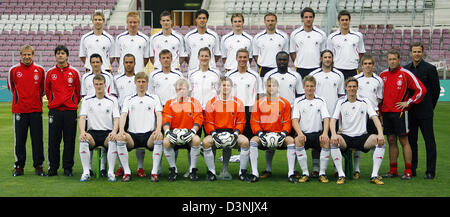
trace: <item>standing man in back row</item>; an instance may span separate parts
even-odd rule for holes
[[[102,64],[100,69],[110,72],[111,70],[111,64],[113,61],[112,54],[114,50],[114,37],[104,31],[105,17],[103,13],[97,10],[92,16],[93,30],[85,34],[81,38],[80,43],[79,56],[81,61],[83,62],[87,72],[92,70],[92,67],[90,63],[90,59],[91,55],[96,53],[100,55]]]
[[[253,40],[252,46],[253,52],[253,56],[258,66],[258,72],[260,75],[260,77],[264,77],[267,72],[278,67],[275,60],[277,54],[281,51],[289,52],[289,37],[285,32],[280,30],[276,28],[277,21],[277,17],[274,13],[270,12],[264,16],[264,22],[266,29],[256,34]]]
[[[325,32],[324,32],[318,28],[313,26],[313,24],[315,17],[315,13],[313,9],[307,7],[302,10],[301,14],[301,18],[304,25],[297,29],[292,32],[290,38],[290,52],[291,58],[294,63],[296,70],[303,78],[307,76],[311,72],[320,67],[320,55],[321,51],[325,50],[327,38]]]
[[[148,36],[138,30],[140,19],[139,13],[132,11],[127,14],[127,30],[117,36],[116,41],[113,58],[114,56],[119,63],[119,73],[124,72],[123,61],[125,55],[129,53],[133,54],[135,58],[135,72],[145,72],[145,68],[149,60],[150,56],[150,41]]]
[[[28,132],[28,128],[30,128],[31,141],[33,157],[33,164],[36,175],[45,176],[42,165],[44,160],[43,129],[42,114],[42,99],[44,92],[44,86],[45,72],[42,67],[34,63],[33,59],[34,55],[34,48],[30,45],[23,45],[20,50],[21,62],[11,67],[8,74],[8,88],[13,96],[12,111],[13,115],[14,141],[15,168],[13,176],[19,176],[24,175],[24,170],[26,159],[26,143]]]
[[[191,31],[186,34],[184,39],[185,43],[185,48],[187,56],[187,61],[189,65],[189,71],[195,69],[199,67],[199,60],[197,55],[200,49],[204,47],[208,47],[215,58],[211,56],[210,65],[211,68],[216,68],[216,63],[220,58],[221,54],[220,45],[220,40],[218,34],[214,31],[207,28],[207,24],[209,17],[209,12],[203,9],[201,9],[196,12],[196,22],[197,28]]]
[[[334,67],[336,68],[344,74],[344,79],[358,74],[358,68],[359,60],[366,51],[364,45],[363,36],[360,32],[350,29],[350,24],[351,16],[349,12],[345,10],[339,12],[338,17],[339,29],[328,36],[327,45],[327,49],[331,50],[334,55]]]

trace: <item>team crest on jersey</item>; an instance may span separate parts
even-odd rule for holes
[[[357,47],[356,46],[355,42],[354,44],[352,44],[353,47]]]
[[[374,87],[373,92],[376,92],[376,89]]]
[[[98,102],[98,106],[101,106],[103,104],[99,103]]]
[[[53,79],[51,80],[56,80],[57,78],[57,74],[52,74],[51,78]]]
[[[139,104],[143,104],[143,101],[140,101]]]
[[[338,85],[335,83],[333,83],[333,86],[336,87]]]
[[[20,72],[17,72],[17,77],[20,77],[18,78],[22,77],[23,73],[22,75],[22,72],[18,71]]]
[[[33,80],[37,80],[35,81],[39,80],[39,77],[36,73],[33,78],[35,79]]]
[[[151,111],[152,107],[150,106],[148,106],[147,109],[149,111]]]
[[[106,113],[109,113],[111,111],[108,109],[106,109]]]
[[[68,79],[68,83],[71,84],[73,83],[73,78],[69,77]]]
[[[205,40],[202,38],[204,37],[200,38],[200,42],[201,41]]]
[[[402,85],[402,81],[400,80],[398,80],[397,83],[398,86],[401,86]]]

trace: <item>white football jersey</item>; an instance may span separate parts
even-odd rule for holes
[[[367,133],[367,129],[366,125],[367,121],[367,116],[372,117],[377,115],[371,105],[364,99],[359,98],[353,103],[349,101],[347,97],[345,97],[338,100],[335,111],[332,117],[334,119],[340,120],[340,127],[342,130],[342,134],[353,137],[362,135]]]
[[[209,100],[218,94],[219,88],[218,90],[219,81],[221,76],[220,72],[214,69],[210,69],[204,72],[199,69],[188,72],[188,79],[190,83],[191,96],[199,101],[205,111],[206,105]]]
[[[373,73],[371,77],[368,77],[364,76],[364,73],[358,73],[360,74],[354,76],[358,81],[358,97],[365,98],[367,98],[370,103],[375,111],[378,111],[378,99],[383,99],[384,84],[382,79],[377,75]]]
[[[90,63],[90,56],[95,53],[99,54],[102,59],[102,69],[111,70],[110,59],[114,51],[114,38],[104,30],[101,35],[96,36],[92,30],[82,36],[81,38],[79,52],[79,57],[85,57],[86,59],[84,67],[92,70]]]
[[[154,130],[156,126],[156,112],[162,112],[162,108],[161,103],[158,96],[151,94],[145,94],[142,98],[136,94],[125,97],[121,113],[127,113],[129,118],[129,123],[128,132],[135,133],[144,133],[149,132]]]
[[[130,95],[132,95],[136,93],[136,89],[135,80],[134,82],[135,75],[129,77],[124,73],[123,73],[116,75],[114,78],[117,96],[118,96],[118,102],[121,109],[125,98],[126,97]]]
[[[281,51],[285,51],[285,52],[289,53],[289,36],[284,32],[280,30],[276,29],[274,34],[268,34],[266,30],[262,31],[254,36],[252,46],[253,56],[258,56],[257,65],[265,67],[277,67],[276,60],[276,54]]]
[[[326,46],[326,42],[327,38],[325,32],[316,27],[313,27],[312,31],[308,32],[304,31],[304,26],[302,26],[292,32],[290,38],[290,53],[296,53],[296,58],[294,62],[294,66],[298,68],[302,68],[309,69],[316,68],[320,67],[320,55],[321,51],[325,50]]]
[[[84,96],[95,95],[95,88],[93,82],[94,74],[91,70],[91,72],[83,74],[81,82],[81,96]],[[113,95],[117,95],[116,89],[114,84],[113,77],[111,73],[105,72],[102,71],[101,73],[105,78],[105,92],[108,94]]]
[[[148,36],[139,31],[137,35],[131,36],[128,31],[126,31],[118,35],[116,39],[115,47],[114,52],[114,57],[120,58],[119,67],[119,73],[124,72],[123,61],[124,56],[129,53],[134,55],[136,62],[135,68],[135,72],[145,72],[144,58],[150,58],[150,41]]]
[[[305,95],[300,97],[295,99],[294,106],[292,112],[291,119],[299,119],[300,126],[303,133],[315,133],[319,132],[323,130],[323,126],[322,121],[326,118],[331,118],[327,109],[327,105],[324,99],[320,97],[315,96],[314,99],[310,100],[307,99]]]
[[[182,57],[186,57],[184,41],[183,36],[177,32],[173,30],[170,35],[166,36],[163,34],[162,29],[150,37],[150,57],[154,57],[154,67],[160,69],[161,65],[159,58],[159,54],[162,50],[167,49],[172,52],[172,63],[171,67],[175,69],[179,69],[180,65],[179,58]]]
[[[363,36],[360,32],[349,29],[351,30],[348,34],[344,35],[338,30],[332,33],[328,36],[327,43],[327,48],[333,52],[334,56],[334,67],[341,69],[350,70],[357,69],[359,62],[359,53],[366,53],[364,45]]]
[[[229,71],[225,76],[231,79],[233,83],[232,96],[234,96],[241,100],[245,106],[252,106],[256,103],[257,94],[263,94],[264,91],[261,78],[258,73],[249,68],[245,73],[240,73],[237,69],[233,71]]]
[[[165,73],[161,70],[157,69],[149,74],[148,79],[149,77],[148,92],[152,94],[156,94],[160,99],[163,106],[164,106],[167,101],[177,96],[175,87],[174,86],[177,80],[181,78],[184,78],[181,72],[176,70],[172,70],[168,73]]]
[[[186,53],[189,57],[189,70],[197,69],[199,65],[198,54],[199,50],[204,47],[208,47],[211,52],[210,68],[216,68],[216,65],[214,56],[221,56],[220,44],[220,40],[218,35],[214,30],[207,29],[205,34],[199,34],[197,29],[188,32],[185,36],[185,47]]]
[[[228,70],[236,69],[238,64],[236,58],[236,54],[239,49],[244,48],[248,50],[249,52],[249,59],[253,58],[252,57],[252,41],[253,37],[245,32],[241,32],[243,33],[238,35],[232,31],[222,37],[221,44],[221,50],[222,58],[226,58],[226,60],[224,64],[224,68]]]
[[[336,103],[339,97],[338,95],[345,95],[344,82],[344,78],[343,73],[334,68],[329,72],[325,72],[321,69],[323,68],[319,68],[310,73],[316,80],[316,86],[315,95],[324,98],[327,104],[327,109],[331,115],[334,111]]]
[[[113,130],[114,126],[114,118],[120,118],[118,103],[115,97],[110,96],[106,95],[101,100],[94,95],[90,95],[85,97],[81,104],[81,108],[78,116],[87,116],[87,130]]]
[[[267,80],[272,77],[276,79],[277,80],[279,85],[278,89],[279,93],[279,96],[284,98],[290,102],[292,108],[297,93],[298,94],[304,94],[304,90],[303,85],[302,78],[300,74],[288,68],[288,72],[283,74],[283,73],[278,72],[278,68],[276,68],[272,70],[268,72],[267,72],[263,79],[263,86],[265,90]]]

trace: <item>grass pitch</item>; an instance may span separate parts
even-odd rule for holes
[[[287,181],[287,163],[285,151],[276,151],[273,162],[273,176],[255,183],[245,183],[238,180],[239,163],[230,163],[229,170],[233,176],[233,181],[221,181],[211,182],[203,181],[206,177],[206,166],[201,156],[198,162],[200,181],[193,182],[181,177],[188,169],[186,150],[180,150],[177,163],[180,175],[178,181],[169,183],[167,179],[168,173],[168,163],[164,157],[162,162],[163,174],[159,183],[151,183],[148,178],[140,178],[135,175],[136,167],[136,157],[134,151],[130,152],[130,167],[132,171],[132,181],[128,183],[117,182],[113,183],[108,182],[106,178],[95,179],[95,176],[88,182],[79,182],[82,171],[78,150],[78,140],[75,154],[74,177],[63,176],[63,170],[59,169],[59,176],[53,177],[39,177],[35,175],[32,160],[30,138],[27,144],[27,159],[25,169],[25,175],[20,177],[12,177],[12,171],[14,164],[14,153],[11,103],[0,103],[0,197],[450,197],[450,163],[449,152],[450,132],[448,127],[450,122],[450,103],[438,103],[435,112],[434,127],[437,144],[437,171],[435,180],[427,180],[423,178],[426,167],[424,141],[419,135],[419,167],[417,171],[417,177],[409,181],[402,181],[398,178],[384,179],[386,185],[378,186],[369,183],[369,178],[372,168],[372,159],[371,154],[363,154],[360,165],[362,177],[358,180],[348,180],[346,184],[339,186],[335,184],[334,171],[330,161],[327,173],[331,183],[323,184],[314,179],[307,183],[301,184],[292,184]],[[44,103],[44,147],[47,155],[47,138],[48,114],[47,105]],[[151,152],[147,151],[144,163],[144,170],[149,173],[152,166]],[[386,152],[379,174],[385,174],[389,168],[388,148]],[[265,152],[259,151],[259,171],[265,170]],[[217,159],[222,155],[219,149],[216,158],[216,169],[218,173],[221,169],[221,162]],[[399,166],[399,171],[403,171],[403,159],[400,153]],[[310,150],[308,150],[309,167],[311,172],[311,161]],[[233,154],[238,154],[237,150],[233,150]],[[44,168],[49,167],[45,161]],[[96,168],[95,162],[92,168]]]

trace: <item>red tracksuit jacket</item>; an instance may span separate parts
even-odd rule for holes
[[[47,97],[48,101],[48,108],[62,111],[69,110],[77,110],[80,99],[81,81],[80,72],[79,74],[78,70],[72,67],[68,64],[66,67],[62,68],[54,67],[48,70],[45,81],[45,93]]]
[[[396,69],[392,71],[388,69],[382,72],[380,75],[384,82],[384,98],[381,107],[381,112],[401,112],[401,110],[397,109],[395,104],[398,102],[408,102],[408,106],[412,103],[415,104],[419,103],[423,98],[427,92],[426,88],[421,81],[414,76],[414,74],[400,66]],[[408,94],[410,90],[413,90],[414,94],[410,97]]]
[[[10,68],[8,75],[8,88],[11,92],[13,97],[12,110],[13,113],[23,113],[42,112],[42,99],[44,92],[44,86],[45,72],[42,66],[32,63],[31,65],[27,66],[21,62]]]

